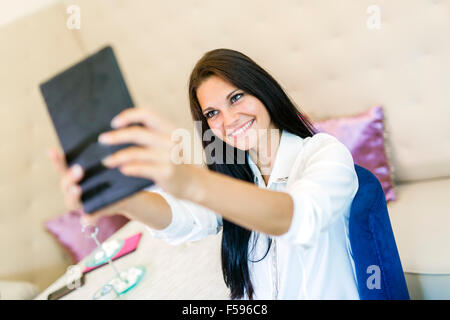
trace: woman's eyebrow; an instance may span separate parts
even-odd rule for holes
[[[240,89],[236,89],[234,90],[227,95],[226,97],[227,101],[231,95],[235,92],[239,90]]]
[[[239,90],[240,89],[236,89],[232,91],[226,96],[227,101],[231,95],[235,92]],[[204,111],[203,109],[203,113],[207,113],[209,111],[215,109],[212,107],[207,107]]]

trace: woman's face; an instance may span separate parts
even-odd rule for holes
[[[214,75],[209,77],[201,83],[197,90],[197,97],[201,107],[203,115],[205,116],[210,127],[214,134],[225,142],[236,148],[243,150],[256,149],[258,145],[258,136],[263,132],[267,133],[267,129],[275,129],[266,108],[260,100],[253,96],[236,87],[230,83],[217,76]]]

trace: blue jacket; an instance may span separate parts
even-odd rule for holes
[[[409,299],[409,295],[402,267],[390,221],[384,192],[377,178],[369,171],[361,166],[355,165],[359,183],[359,188],[352,203],[349,221],[349,235],[355,267],[360,298],[366,300],[389,300],[396,299],[400,300]]]

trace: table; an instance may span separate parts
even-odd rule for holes
[[[142,231],[142,236],[138,248],[133,252],[119,259],[114,262],[118,270],[121,271],[133,266],[140,265],[146,267],[146,273],[140,283],[135,288],[116,299],[133,300],[160,299],[201,299],[208,300],[229,299],[229,291],[226,287],[222,276],[220,255],[221,237],[221,232],[217,235],[210,236],[199,241],[177,245],[171,245],[161,240],[152,237],[144,224],[136,221],[130,221],[108,239],[124,239]],[[61,298],[61,300],[90,300],[96,291],[100,288],[115,275],[112,266],[106,265],[86,274],[85,284],[76,290]],[[47,299],[49,293],[66,285],[66,275],[63,275],[39,295],[35,299],[37,300]],[[85,258],[77,266],[84,267]]]

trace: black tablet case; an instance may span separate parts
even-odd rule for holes
[[[145,188],[153,184],[151,180],[126,176],[120,173],[119,169],[108,169],[101,164],[102,159],[120,149],[131,146],[131,144],[114,145],[103,145],[98,142],[98,136],[103,132],[113,130],[110,125],[112,118],[123,110],[134,106],[132,99],[127,89],[112,48],[108,46],[104,48],[40,85],[41,92],[45,100],[47,108],[55,128],[69,167],[77,163],[84,168],[85,174],[81,182],[83,210],[87,213],[91,213]]]

